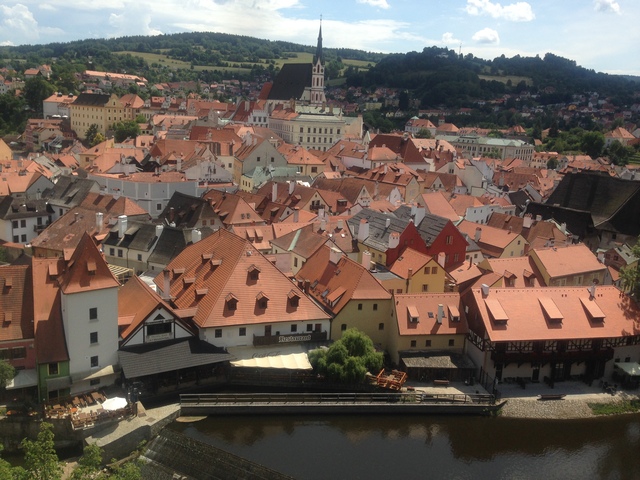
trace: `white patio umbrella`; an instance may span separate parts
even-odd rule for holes
[[[105,410],[117,410],[126,407],[127,403],[127,399],[120,397],[113,397],[109,398],[102,403],[102,408]]]

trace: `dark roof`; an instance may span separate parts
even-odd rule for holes
[[[91,191],[99,191],[99,185],[96,181],[87,179],[80,178],[73,176],[61,176],[53,187],[45,190],[42,194],[42,198],[46,199],[51,203],[55,205],[64,205],[68,207],[72,207],[80,204]]]
[[[394,214],[387,214],[366,208],[348,220],[348,224],[354,238],[358,237],[359,226],[362,219],[366,219],[369,224],[369,236],[364,240],[364,244],[380,251],[387,251],[389,242],[389,236],[393,231],[402,234],[408,225],[409,220],[396,217]],[[388,218],[390,221],[389,227],[385,226]]]
[[[561,182],[548,199],[546,204],[563,207],[575,210],[591,212],[593,223],[596,228],[617,231],[625,234],[637,236],[640,232],[640,182],[622,179],[601,174],[580,172],[565,175]]]
[[[174,223],[176,227],[185,227],[192,228],[197,224],[203,213],[203,210],[208,204],[207,200],[197,197],[192,196],[179,192],[174,192],[162,213],[159,215],[159,219],[164,220],[164,224],[167,225]],[[170,210],[173,209],[173,214]]]
[[[223,349],[210,344],[197,338],[192,337],[164,342],[156,342],[119,349],[119,360],[125,375],[129,379],[187,368],[228,361],[235,358]]]
[[[417,227],[421,237],[428,246],[432,244],[445,227],[450,221],[446,218],[435,215],[429,213],[425,213],[424,217]],[[393,212],[399,218],[408,221],[412,218],[411,207],[407,206],[401,206]]]
[[[507,195],[512,204],[512,205],[516,206],[516,215],[520,215],[526,210],[527,202],[531,202],[532,200],[525,190],[518,190],[513,192],[509,192]]]
[[[584,211],[552,205],[533,202],[528,204],[526,212],[534,217],[540,216],[542,220],[554,220],[559,224],[565,223],[570,232],[582,239],[590,233],[594,227],[590,211]]]
[[[157,242],[153,252],[150,256],[148,260],[149,263],[164,265],[168,265],[173,258],[174,258],[186,247],[187,243],[183,229],[179,229],[165,226]]]
[[[269,100],[289,100],[292,98],[297,99],[301,98],[305,88],[311,86],[312,80],[312,64],[308,63],[288,63],[283,65],[274,82],[268,97]]]
[[[103,106],[110,100],[111,96],[106,94],[102,94],[80,93],[76,99],[73,103],[73,105],[99,106]]]
[[[126,231],[122,239],[118,235],[118,225],[114,226],[102,243],[105,245],[118,246],[139,251],[149,251],[156,240],[156,225],[142,222],[128,222]]]
[[[7,220],[43,216],[54,213],[46,200],[26,200],[23,198],[12,198],[10,195],[5,197],[0,197],[0,218]]]

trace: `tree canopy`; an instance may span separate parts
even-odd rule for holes
[[[344,383],[359,383],[364,380],[367,372],[378,372],[383,366],[383,354],[375,350],[372,340],[364,333],[356,329],[348,329],[343,334],[341,338],[333,343],[328,349],[320,349],[314,350],[309,353],[310,362],[316,371],[334,381]]]
[[[14,378],[15,374],[15,369],[10,363],[5,360],[0,360],[0,388],[5,388],[8,381]]]

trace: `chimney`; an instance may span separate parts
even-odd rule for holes
[[[325,211],[324,207],[322,207],[318,209],[318,216],[321,220],[326,219],[325,212]]]
[[[344,221],[341,219],[340,218],[337,222],[337,226],[338,230],[342,230],[344,227]]]
[[[320,230],[322,231],[326,231],[327,229],[327,221],[326,219],[322,217],[320,223]]]
[[[361,264],[364,268],[368,270],[370,268],[372,255],[370,251],[367,250],[362,253],[362,257]]]
[[[122,215],[118,216],[118,236],[119,238],[123,238],[125,233],[127,229],[127,225],[128,221],[126,215]]]
[[[489,295],[490,287],[486,284],[482,284],[481,287],[482,294],[485,298],[486,297]]]
[[[479,242],[481,238],[482,227],[476,227],[474,238],[475,243],[476,242]]]
[[[369,224],[367,220],[365,219],[361,219],[358,231],[357,240],[360,242],[364,242],[369,236]]]
[[[97,212],[96,215],[96,230],[99,235],[102,231],[103,226],[104,222],[104,216],[102,212]]]
[[[192,244],[194,244],[200,241],[202,237],[201,235],[201,231],[198,229],[193,229],[192,232],[191,236]]]
[[[156,225],[155,228],[155,235],[158,239],[161,235],[163,230],[163,225]]]
[[[596,289],[596,285],[595,280],[592,284],[588,289],[590,295],[590,299],[593,300],[595,297]]]
[[[278,190],[277,182],[273,182],[272,187],[272,197],[271,199],[274,203],[276,201],[277,197],[277,188]]]
[[[292,195],[294,191],[295,187],[295,182],[293,181],[289,181],[289,195]]]
[[[422,221],[424,218],[426,213],[426,209],[425,207],[418,204],[415,209],[415,213],[413,214],[414,224],[414,225],[419,226]]]
[[[294,223],[298,223],[299,221],[299,207],[294,207],[293,216],[293,221]]]
[[[528,214],[523,217],[523,228],[531,228],[531,227],[533,223],[533,218],[531,214]]]
[[[74,223],[77,223],[79,219],[79,214],[80,213],[76,212],[74,214]]]
[[[397,232],[393,232],[389,235],[388,244],[388,248],[391,249],[397,248],[400,242],[400,234]]]
[[[437,263],[443,268],[445,268],[446,258],[446,254],[443,252],[439,252],[437,258]]]
[[[174,223],[175,217],[175,211],[174,207],[170,207],[168,214],[169,226],[171,226],[175,227],[175,221]]]
[[[542,216],[540,215],[536,215],[536,222],[538,222],[542,221]]]
[[[441,325],[445,314],[444,313],[444,308],[443,304],[439,304],[438,306],[437,319],[437,323]]]
[[[165,268],[163,271],[163,277],[162,298],[163,300],[168,301],[171,299],[170,292],[170,274],[169,270]]]
[[[330,252],[330,262],[334,264],[335,265],[337,265],[340,260],[342,256],[342,251],[339,249],[335,247],[331,247]]]
[[[387,217],[385,221],[385,227],[387,230],[390,226],[391,222],[391,218],[389,217]]]
[[[310,283],[311,283],[309,279],[305,279],[304,282],[304,290],[305,294],[309,294],[310,287]]]

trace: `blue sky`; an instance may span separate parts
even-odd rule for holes
[[[344,47],[383,52],[421,51],[426,45],[446,47],[488,59],[503,55],[541,56],[549,52],[574,60],[580,65],[597,71],[640,75],[640,27],[640,0],[450,0],[106,0],[91,2],[84,0],[0,0],[0,45],[40,44],[81,39],[196,31],[216,31],[314,45],[316,41],[320,15],[322,19],[324,45],[328,47]]]

